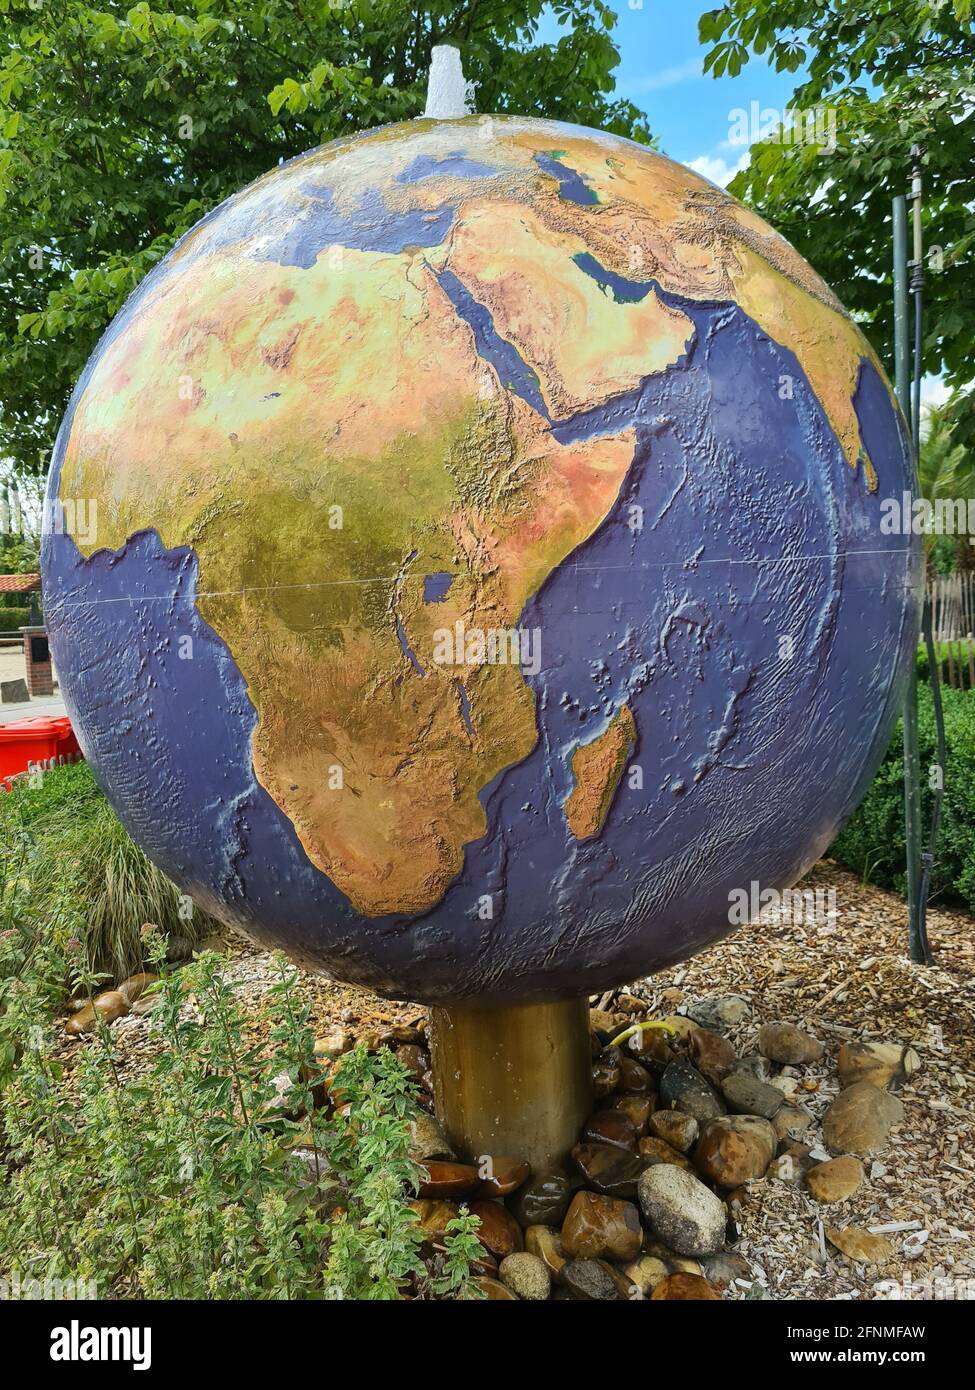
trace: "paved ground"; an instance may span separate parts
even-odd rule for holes
[[[41,715],[54,717],[65,713],[65,708],[58,692],[53,696],[35,698],[27,701],[0,705],[0,724],[5,724],[22,718]],[[25,665],[22,647],[16,646],[0,645],[0,681],[23,679],[25,675]]]
[[[56,717],[66,714],[65,705],[59,694],[53,696],[35,698],[25,702],[10,703],[0,706],[0,725],[4,725],[20,719],[37,716]]]

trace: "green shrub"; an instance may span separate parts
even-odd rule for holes
[[[416,1295],[476,1296],[468,1260],[484,1254],[474,1239],[475,1219],[468,1215],[447,1233],[444,1254],[427,1265],[421,1257],[421,1231],[409,1202],[423,1171],[409,1156],[410,1124],[416,1115],[415,1080],[388,1048],[369,1055],[362,1047],[342,1057],[326,1080],[335,1106],[315,1108],[315,1093],[324,1079],[315,1058],[309,1006],[296,992],[297,972],[278,957],[278,979],[263,1003],[262,1018],[272,1026],[267,1047],[249,1042],[250,1023],[211,952],[176,974],[165,972],[163,939],[151,932],[150,960],[163,972],[152,1023],[163,1043],[133,1077],[123,1078],[115,1036],[104,1024],[79,1047],[69,1078],[51,1045],[52,1023],[46,1016],[41,970],[0,980],[0,1040],[15,1041],[18,1065],[7,1073],[0,1100],[6,1181],[0,1181],[0,1276],[8,1281],[50,1278],[93,1282],[97,1298],[228,1299],[397,1299],[408,1289]],[[39,968],[48,960],[46,947],[35,958]]]
[[[12,631],[29,624],[30,609],[26,606],[14,605],[0,606],[0,632]]]
[[[84,765],[71,765],[0,796],[0,1279],[12,1286],[34,1280],[81,1281],[80,1297],[230,1299],[477,1297],[469,1261],[481,1252],[470,1215],[452,1224],[440,1253],[428,1255],[411,1201],[423,1172],[410,1155],[410,1126],[417,1113],[415,1079],[391,1051],[346,1053],[325,1077],[315,1056],[309,1004],[296,990],[297,972],[282,959],[256,1020],[247,1016],[211,951],[176,973],[166,966],[167,938],[146,920],[185,933],[176,890],[128,839]],[[67,1065],[56,1011],[68,993],[91,998],[107,959],[116,975],[147,962],[160,976],[150,1022],[157,1039],[127,1076],[116,1033],[102,1022],[77,1045]]]
[[[967,691],[942,689],[947,755],[944,777],[945,794],[935,864],[932,875],[932,894],[958,899],[975,913],[975,697]],[[903,893],[905,889],[904,855],[905,847],[902,723],[898,721],[884,760],[854,815],[847,821],[828,853],[865,879]],[[930,688],[922,682],[918,691],[919,727],[922,797],[922,821],[926,832],[931,812],[930,775],[936,764],[936,740]]]
[[[973,689],[969,684],[969,670],[967,646],[963,646],[961,657],[959,655],[959,643],[940,642],[935,644],[935,653],[940,675],[943,683],[949,667],[949,651],[956,668],[961,668],[960,672],[964,690]],[[919,681],[929,681],[930,665],[926,647],[923,643],[918,646],[916,666]]]
[[[131,840],[94,781],[89,765],[77,762],[14,783],[10,792],[0,794],[0,925],[20,934],[22,959],[28,958],[40,941],[51,939],[63,949],[69,939],[79,940],[86,968],[115,980],[143,967],[140,927],[149,921],[168,933],[196,941],[215,929],[215,921],[195,908]]]

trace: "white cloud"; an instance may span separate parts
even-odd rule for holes
[[[726,187],[735,176],[739,172],[749,164],[750,153],[746,150],[739,158],[736,164],[729,164],[723,157],[708,155],[702,155],[689,162],[688,167],[710,181],[722,187]]]
[[[622,85],[622,89],[628,96],[671,88],[702,76],[701,57],[695,57],[681,64],[663,69]]]
[[[949,398],[951,392],[942,378],[929,375],[922,377],[921,388],[921,396],[922,406],[940,406]]]

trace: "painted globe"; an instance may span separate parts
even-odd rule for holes
[[[788,887],[819,857],[856,803],[885,748],[916,636],[917,540],[881,530],[881,502],[911,486],[903,423],[875,355],[825,284],[780,236],[719,188],[654,152],[618,137],[545,121],[499,117],[411,122],[338,141],[278,167],[199,222],[143,282],[105,334],[79,382],[56,444],[43,555],[44,595],[53,656],[78,739],[112,805],[149,856],[203,907],[261,942],[394,998],[518,1002],[606,988],[682,959],[729,932],[742,892]]]

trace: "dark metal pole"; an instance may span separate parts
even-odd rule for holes
[[[933,960],[927,936],[926,916],[944,793],[946,746],[938,669],[933,638],[930,600],[926,591],[923,598],[922,632],[928,656],[929,678],[937,738],[937,783],[932,789],[933,794],[928,846],[920,852],[921,873],[917,896],[916,929],[910,940],[910,957],[916,962],[930,964]],[[912,148],[911,194],[913,231],[913,255],[910,262],[911,276],[910,288],[914,303],[914,355],[911,423],[915,462],[920,470],[921,392],[923,372],[923,295],[924,277],[922,203],[923,179],[923,149],[915,144]]]
[[[912,653],[903,712],[905,823],[909,955],[913,961],[923,961],[925,957],[919,930],[919,891],[921,876],[921,823],[916,654]],[[908,281],[907,270],[907,204],[904,195],[893,199],[893,256],[895,389],[909,435],[914,456],[914,434],[912,422]],[[919,491],[915,464],[911,493],[913,501]],[[913,520],[913,515],[905,520],[909,526]]]

